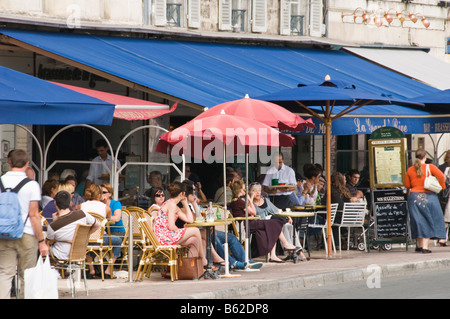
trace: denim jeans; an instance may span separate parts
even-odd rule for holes
[[[229,253],[229,261],[230,265],[234,264],[236,260],[241,262],[245,262],[245,252],[241,244],[236,236],[230,233],[227,234]],[[215,239],[216,247],[216,252],[224,259],[224,250],[223,245],[225,242],[225,233],[221,231],[216,231]]]
[[[122,237],[115,235],[111,234],[111,244],[113,248],[112,250],[113,252],[113,257],[115,258],[119,258],[121,255],[121,246],[123,238],[123,235]],[[104,238],[103,239],[103,244],[105,245],[109,245],[109,237],[105,234]]]

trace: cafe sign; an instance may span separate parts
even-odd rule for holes
[[[367,134],[371,134],[381,127],[393,127],[405,134],[427,134],[450,133],[450,117],[445,115],[431,115],[428,117],[414,116],[380,117],[350,116],[350,115],[334,120],[332,128],[332,135],[344,135]],[[324,122],[315,118],[311,118],[316,127],[314,128],[306,127],[304,131],[296,132],[290,132],[290,134],[311,135],[325,135],[326,131]],[[302,114],[301,117],[305,119],[310,118]]]

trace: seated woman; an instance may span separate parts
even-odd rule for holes
[[[101,185],[102,191],[102,201],[106,206],[110,208],[111,212],[110,223],[111,245],[113,246],[113,254],[112,263],[114,266],[115,260],[121,256],[121,245],[126,231],[123,223],[122,216],[122,206],[121,202],[111,199],[113,195],[113,187],[109,184],[106,183]],[[110,267],[109,265],[105,272],[106,275],[111,275]]]
[[[250,233],[253,233],[257,244],[258,254],[260,256],[264,255],[270,252],[269,262],[283,263],[284,261],[278,258],[276,254],[276,244],[278,239],[280,239],[281,243],[285,249],[296,249],[296,247],[287,241],[282,232],[283,224],[282,220],[274,219],[269,220],[253,220],[249,221],[249,228]],[[243,180],[233,182],[232,189],[234,197],[230,205],[231,211],[234,217],[245,217],[245,199],[246,193]],[[248,197],[248,210],[249,216],[256,216],[256,210],[252,198]]]
[[[52,223],[54,216],[57,212],[57,208],[56,208],[54,199],[51,199],[53,200],[49,201],[42,211],[42,215],[46,218],[48,223]],[[73,205],[73,201],[72,203],[74,189],[73,185],[69,184],[61,183],[63,184],[58,184],[56,189],[56,193],[60,191],[66,191],[70,193],[68,194],[71,194],[70,210],[74,210]]]
[[[57,192],[57,188],[59,183],[55,180],[46,180],[42,186],[42,198],[40,204],[40,208],[42,209],[51,201],[52,201]]]
[[[317,198],[319,195],[319,185],[320,181],[321,173],[320,169],[313,164],[305,164],[303,168],[305,178],[302,182],[299,188],[300,193],[305,200],[305,204],[311,205],[317,203]],[[322,186],[323,189],[323,183]]]
[[[186,196],[188,204],[188,207],[193,215],[194,219],[198,216],[200,216],[200,209],[198,205],[199,199],[196,192],[197,189],[193,182],[189,180],[186,180],[181,183],[184,184],[186,188]],[[211,254],[213,263],[219,266],[225,266],[223,258],[219,256],[219,255],[216,251],[212,245],[211,248]],[[203,247],[206,252],[206,229],[200,227],[200,232],[202,237],[202,241]],[[182,207],[181,209],[183,210],[186,208]]]
[[[80,209],[82,203],[85,201],[83,197],[74,191],[75,192],[72,192],[72,207],[75,211],[76,210]],[[76,178],[72,175],[70,175],[66,177],[64,181],[64,184],[71,184],[74,186],[74,190],[77,188],[77,182]]]
[[[86,201],[81,204],[81,210],[87,213],[95,213],[107,219],[111,218],[111,208],[101,201],[102,197],[102,187],[99,185],[91,184],[85,192]],[[95,270],[94,265],[90,264],[92,261],[92,256],[87,255],[86,260],[89,264],[89,278],[95,278],[96,273]],[[111,235],[111,245],[121,245],[121,238]],[[105,274],[111,278],[112,278],[112,270],[109,265],[105,270]],[[105,232],[103,239],[103,245],[109,245],[109,238]],[[75,188],[71,185],[73,189]]]
[[[102,197],[102,188],[100,185],[92,184],[86,189],[85,193],[86,201],[81,204],[81,210],[89,213],[89,212],[98,214],[107,219],[111,218],[111,209],[106,204],[101,201]]]
[[[338,203],[338,212],[335,218],[335,223],[339,223],[341,220],[343,207],[345,202],[358,202],[358,197],[352,197],[347,187],[346,186],[346,182],[345,177],[342,173],[338,172],[334,172],[331,177],[331,203]]]
[[[306,256],[303,254],[300,241],[299,239],[298,232],[294,229],[293,222],[291,217],[286,218],[277,216],[275,214],[279,209],[271,202],[269,198],[261,197],[261,191],[262,189],[261,184],[255,182],[249,185],[249,192],[256,210],[256,215],[261,217],[262,220],[271,219],[277,219],[281,220],[284,224],[282,229],[282,233],[286,239],[291,245],[295,244],[295,246],[300,248],[297,252],[299,256],[301,261],[307,260]],[[292,242],[294,231],[295,233],[295,243]]]
[[[357,202],[359,198],[352,197],[346,185],[345,175],[339,172],[334,172],[331,176],[331,203],[338,203],[338,209],[335,218],[334,223],[338,224],[341,222],[343,206],[344,206],[344,202]],[[339,239],[338,232],[338,226],[332,226],[335,241]],[[346,227],[343,230],[344,234],[346,231]]]
[[[165,192],[163,188],[161,187],[153,187],[150,191],[150,208],[149,206],[148,211],[151,215],[156,214],[156,213],[161,207],[161,206],[165,201]]]
[[[194,256],[200,256],[203,261],[203,265],[207,266],[206,254],[203,248],[201,235],[199,229],[195,227],[183,228],[179,228],[175,225],[175,221],[179,218],[188,223],[194,222],[195,218],[188,206],[187,199],[185,195],[186,186],[179,182],[173,182],[166,187],[171,197],[171,198],[164,202],[155,217],[153,225],[154,232],[157,238],[162,245],[173,245],[175,244],[189,247],[189,255]],[[184,210],[180,209],[177,204],[181,202],[183,204]]]

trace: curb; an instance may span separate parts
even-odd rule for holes
[[[294,289],[307,289],[343,283],[347,283],[365,280],[370,280],[372,275],[377,275],[380,279],[385,278],[399,276],[398,277],[423,271],[450,269],[450,258],[443,258],[434,260],[402,263],[398,264],[392,264],[381,266],[375,264],[369,265],[365,268],[345,270],[313,275],[307,275],[286,279],[269,281],[262,283],[238,287],[222,289],[180,297],[180,299],[238,299],[262,296],[270,294],[275,294],[288,291]]]

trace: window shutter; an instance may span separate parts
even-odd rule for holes
[[[188,27],[195,28],[200,28],[201,14],[200,5],[201,7],[201,1],[199,0],[189,0],[188,3]]]
[[[155,26],[166,26],[167,22],[166,19],[166,9],[167,11],[166,4],[166,0],[154,0],[154,21]]]
[[[323,10],[323,5],[322,0],[311,0],[310,9],[310,36],[320,37],[322,36],[322,32]]]
[[[290,21],[291,19],[291,5],[289,0],[281,0],[280,3],[280,34],[283,35],[290,35],[291,31]]]
[[[252,31],[255,32],[266,32],[267,28],[267,5],[266,0],[253,0],[252,5]]]
[[[232,28],[232,0],[219,0],[219,30],[231,30]]]

